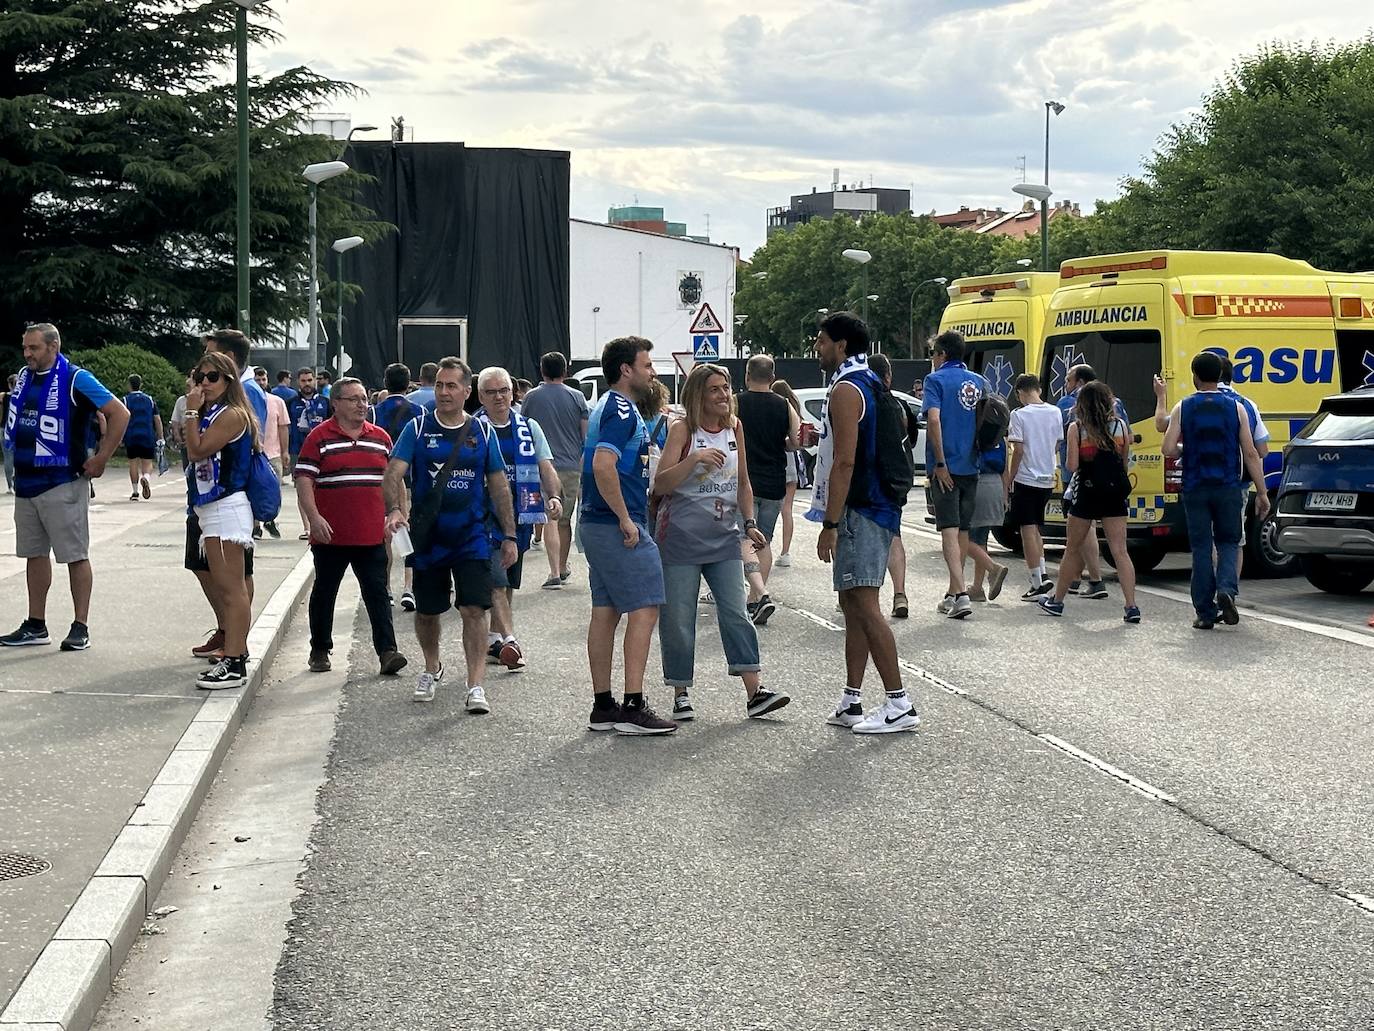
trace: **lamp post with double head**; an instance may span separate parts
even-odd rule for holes
[[[324,367],[324,356],[320,350],[319,336],[318,261],[318,230],[317,197],[319,183],[347,172],[350,166],[341,161],[316,163],[306,166],[302,173],[303,178],[310,184],[309,223],[310,282],[309,287],[309,324],[311,361],[318,367]]]
[[[909,345],[911,358],[917,357],[914,336],[914,297],[916,292],[924,286],[934,284],[942,287],[947,285],[949,281],[947,277],[934,277],[920,282],[913,287],[909,299]]]
[[[855,248],[849,248],[842,251],[842,257],[860,264],[862,268],[862,293],[864,297],[864,301],[862,313],[865,324],[868,324],[868,300],[867,275],[867,265],[872,259],[871,253],[866,250]]]

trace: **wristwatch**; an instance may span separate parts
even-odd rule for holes
[[[824,520],[822,522],[822,528],[825,530],[837,530],[839,526],[839,523],[834,521]]]
[[[756,529],[758,525],[756,520],[751,518],[745,520],[743,525],[746,530],[752,529]]]
[[[945,468],[947,464],[943,461],[938,461],[936,464],[936,468]]]
[[[502,538],[503,542],[507,542],[518,543],[517,537],[507,535]]]

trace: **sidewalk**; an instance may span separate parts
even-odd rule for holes
[[[139,886],[139,899],[154,897],[166,868],[157,857],[174,855],[243,712],[238,700],[253,689],[215,693],[213,708],[193,680],[204,667],[188,650],[203,641],[214,621],[193,577],[182,569],[185,494],[179,477],[169,474],[158,482],[151,501],[129,502],[127,479],[108,476],[99,481],[90,519],[95,585],[90,622],[92,648],[84,653],[64,653],[54,646],[0,651],[0,878],[5,877],[6,855],[32,856],[52,865],[44,873],[0,881],[0,1028],[39,1018],[18,1011],[32,1008],[35,992],[27,985],[21,1001],[14,994],[85,891],[77,916],[92,916],[88,883],[93,875],[131,872],[115,861],[129,851],[130,831],[146,829],[151,846],[135,859],[135,878],[102,876],[97,883],[108,889]],[[310,579],[296,568],[306,551],[289,489],[280,521],[284,539],[259,541],[256,568],[254,659],[269,653]],[[9,630],[26,615],[23,562],[13,557],[12,497],[0,499],[0,583],[5,588],[0,623]],[[56,642],[71,621],[71,603],[64,568],[56,567],[47,617]],[[200,737],[194,770],[170,778],[163,766],[188,736]],[[128,942],[96,941],[105,967],[117,967]],[[68,957],[75,975],[88,976],[80,948]],[[63,1028],[82,1025],[79,1013],[62,1016]],[[62,933],[62,938],[99,940],[100,936]]]

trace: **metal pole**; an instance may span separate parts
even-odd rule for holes
[[[333,371],[342,372],[337,366],[341,366],[344,347],[343,324],[343,313],[344,291],[342,276],[342,266],[344,258],[343,252],[339,252],[336,267],[336,276],[338,292],[338,302],[336,322],[336,332],[337,342],[335,350],[335,367]]]
[[[869,317],[868,314],[868,298],[867,275],[867,262],[863,266],[862,276],[863,290],[863,319],[867,327]]]
[[[1048,218],[1048,199],[1041,201],[1041,271],[1050,271],[1049,259]],[[1044,185],[1049,186],[1049,153],[1051,102],[1045,102],[1045,142]]]
[[[250,191],[247,45],[247,10],[239,6],[236,11],[238,157],[237,178],[237,251],[236,260],[237,282],[237,327],[245,334],[249,333],[250,315]]]
[[[311,361],[319,368],[323,366],[323,358],[319,350],[317,246],[317,184],[311,183],[310,188],[309,227],[310,278],[309,289],[309,332]]]

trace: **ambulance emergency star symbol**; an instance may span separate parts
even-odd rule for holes
[[[1070,369],[1076,365],[1082,363],[1082,357],[1071,344],[1064,348],[1062,355],[1056,355],[1052,363],[1051,396],[1057,400],[1065,394],[1067,375]]]
[[[1013,366],[1005,356],[999,353],[992,358],[986,365],[984,369],[984,375],[994,393],[1004,398],[1009,397],[1012,389],[1014,374]]]
[[[1367,372],[1363,382],[1363,386],[1374,386],[1374,352],[1366,351],[1363,356],[1362,363]]]

